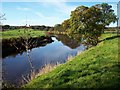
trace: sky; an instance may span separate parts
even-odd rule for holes
[[[104,3],[102,2],[77,2],[79,1],[75,2],[71,1],[71,2],[64,1],[60,2],[60,0],[56,2],[56,1],[53,0],[52,2],[26,2],[28,1],[24,2],[15,2],[14,0],[11,2],[6,1],[1,3],[1,7],[0,8],[2,7],[2,13],[5,13],[5,16],[6,20],[3,20],[2,23],[4,25],[8,24],[9,25],[16,25],[14,26],[26,25],[26,23],[29,25],[39,25],[54,26],[56,24],[60,24],[65,20],[70,18],[71,11],[72,11],[77,7],[82,5],[90,7],[91,6],[97,4]],[[106,2],[111,5],[112,5],[112,9],[114,10],[115,14],[117,14],[117,2]],[[115,24],[112,24],[109,26],[113,27],[117,25],[116,22]]]

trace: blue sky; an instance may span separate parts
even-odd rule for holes
[[[30,25],[39,25],[54,26],[55,24],[59,24],[63,22],[65,20],[71,17],[70,16],[71,11],[75,9],[76,7],[81,5],[90,6],[101,3],[103,2],[61,2],[57,1],[59,2],[2,2],[2,13],[3,13],[7,14],[5,16],[6,20],[3,21],[4,26],[5,24],[14,25],[24,25],[26,24],[26,20],[27,20],[27,24]],[[115,10],[115,14],[117,14],[117,2],[108,2],[108,4],[112,5],[113,9]],[[115,24],[111,24],[110,26],[116,26],[116,22]]]

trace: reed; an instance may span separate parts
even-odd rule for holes
[[[60,65],[61,64],[57,62],[56,64],[47,64],[42,67],[42,68],[37,71],[33,70],[32,70],[29,72],[31,73],[26,76],[23,76],[22,74],[22,80],[20,82],[20,86],[26,84],[36,78],[41,75],[49,72],[56,68],[59,64]]]
[[[67,62],[72,60],[73,58],[73,56],[71,55],[69,55],[66,61],[67,61]]]

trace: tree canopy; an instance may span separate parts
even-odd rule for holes
[[[114,14],[114,10],[112,10],[112,6],[107,4],[108,3],[101,3],[103,4],[98,4],[90,7],[82,6],[77,7],[74,11],[71,12],[70,19],[66,20],[62,23],[62,26],[68,34],[73,35],[73,36],[77,34],[82,35],[86,40],[91,42],[92,44],[96,45],[98,41],[98,37],[103,33],[103,30],[105,27],[106,26],[113,22],[113,23],[117,20],[117,16]]]
[[[104,26],[109,25],[112,21],[114,24],[117,19],[117,16],[115,15],[114,10],[113,10],[111,5],[109,5],[106,3],[101,3],[103,4],[98,4],[94,6],[98,8],[99,8],[102,14],[100,18],[101,22]]]

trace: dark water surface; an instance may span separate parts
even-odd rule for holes
[[[41,68],[46,64],[50,64],[50,63],[54,64],[59,63],[65,63],[67,58],[70,56],[74,56],[76,55],[78,51],[84,51],[86,48],[86,46],[85,46],[79,42],[76,41],[71,39],[68,37],[64,35],[60,35],[57,37],[52,37],[53,41],[54,40],[53,42],[46,45],[47,46],[42,46],[35,48],[31,49],[29,52],[34,69],[37,70]],[[29,71],[31,70],[27,55],[27,52],[24,51],[24,52],[20,54],[21,53],[19,53],[15,55],[11,55],[4,58],[3,58],[2,62],[3,66],[3,76],[5,79],[7,81],[14,84],[18,84],[22,78],[21,79],[22,75],[26,75],[31,72]]]

